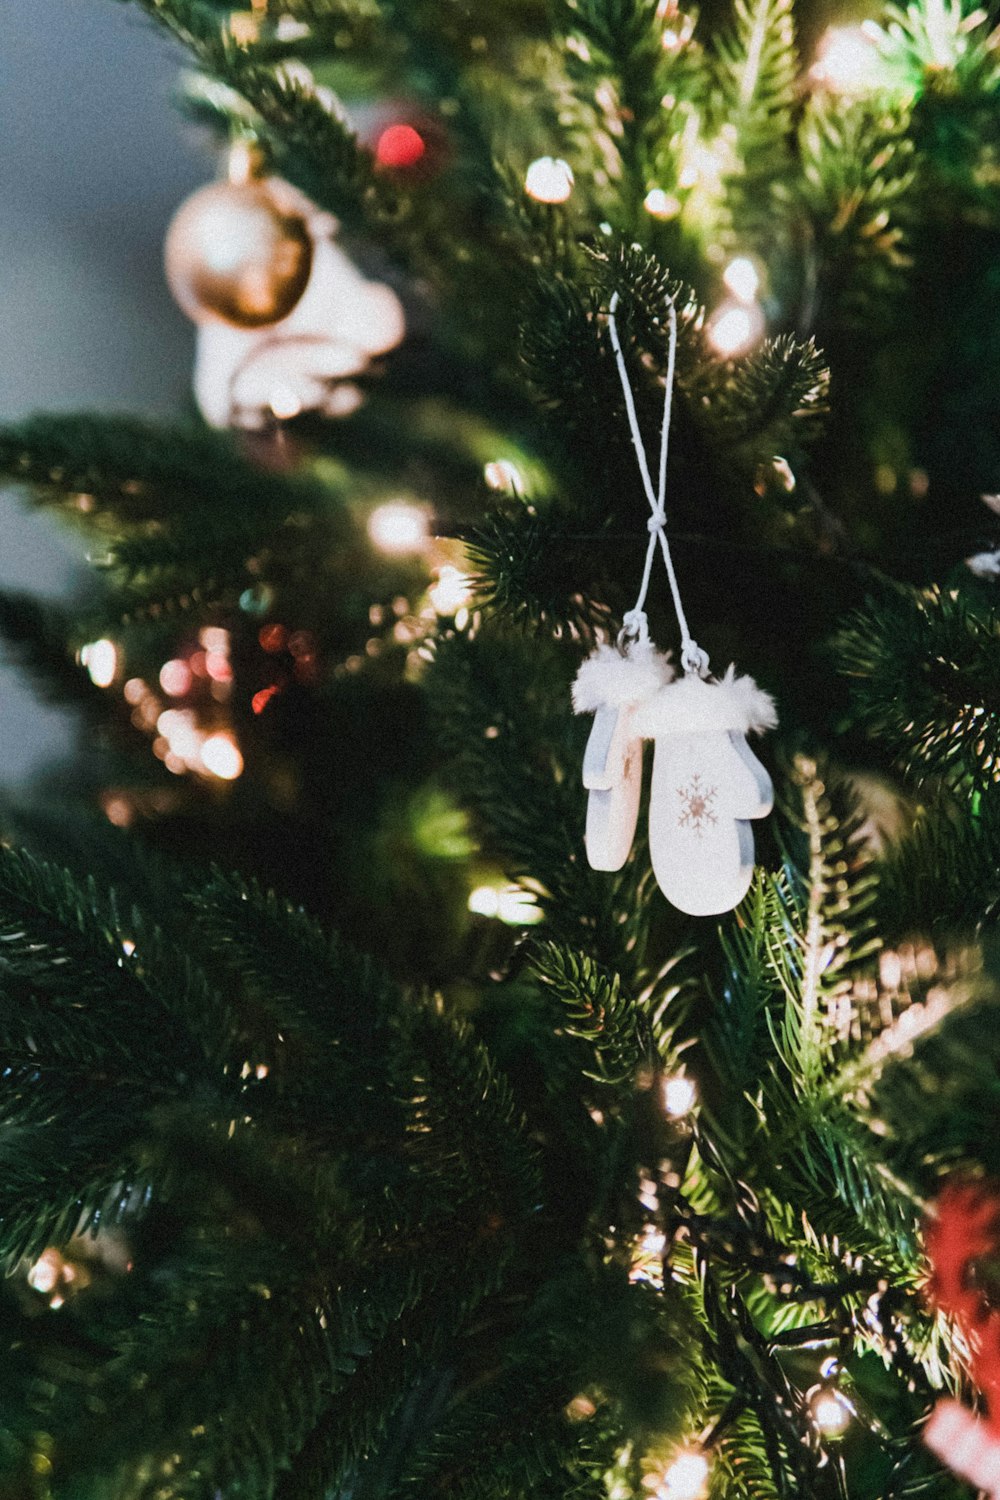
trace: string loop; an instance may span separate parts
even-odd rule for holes
[[[685,673],[707,675],[709,659],[690,634],[666,533],[665,497],[667,465],[678,334],[676,308],[672,298],[668,300],[669,340],[664,405],[659,453],[658,484],[655,491],[638,420],[633,394],[618,333],[616,317],[619,295],[617,290],[612,297],[609,309],[608,325],[627,412],[631,437],[645,493],[651,513],[647,526],[649,537],[641,582],[635,605],[623,618],[623,633],[624,638],[648,641],[649,637],[645,607],[657,546],[662,554],[682,641],[681,662]]]

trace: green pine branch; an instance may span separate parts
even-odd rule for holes
[[[996,688],[1000,646],[1000,619],[988,606],[936,588],[921,590],[899,588],[875,598],[850,616],[834,642],[834,656],[841,673],[849,680],[854,721],[884,745],[907,777],[919,786],[940,778],[959,788],[989,786],[1000,763],[1000,701]]]

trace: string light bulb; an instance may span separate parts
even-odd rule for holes
[[[472,586],[470,578],[453,565],[447,564],[440,567],[437,580],[429,590],[429,599],[436,613],[444,617],[456,616],[470,604],[472,597]]]
[[[111,640],[104,638],[87,644],[80,650],[80,661],[87,671],[94,685],[101,688],[109,687],[116,677],[118,663],[117,648]]]
[[[807,1400],[810,1416],[818,1432],[825,1438],[839,1438],[845,1433],[851,1422],[854,1412],[852,1405],[843,1393],[830,1384],[821,1384],[814,1387],[807,1395]]]
[[[665,1112],[672,1118],[681,1119],[690,1113],[697,1101],[697,1089],[693,1080],[681,1073],[664,1078],[661,1085],[661,1096]]]
[[[680,1452],[657,1479],[653,1491],[653,1500],[700,1500],[705,1493],[710,1470],[709,1460],[702,1450],[691,1449]]]
[[[379,550],[392,555],[401,555],[420,552],[429,538],[428,518],[423,507],[402,501],[382,503],[374,509],[368,519],[368,531],[370,539]]]
[[[523,495],[525,488],[524,477],[515,463],[508,459],[499,459],[487,463],[484,467],[484,480],[491,490],[517,496]]]
[[[643,206],[648,214],[652,217],[664,221],[674,218],[681,212],[682,204],[677,197],[660,188],[653,188],[646,195]]]
[[[756,303],[748,305],[728,298],[720,306],[710,320],[707,329],[708,341],[718,354],[725,358],[733,358],[748,352],[759,340],[763,334],[765,326],[763,312]]]
[[[730,293],[740,302],[749,304],[754,302],[760,286],[760,277],[753,260],[745,256],[737,256],[729,262],[723,274],[723,281]]]
[[[809,72],[810,80],[816,85],[832,93],[850,96],[860,96],[878,89],[881,82],[878,53],[875,43],[877,31],[873,34],[866,24],[829,28],[820,40],[816,59]]]
[[[534,160],[528,167],[525,178],[525,193],[536,201],[548,204],[558,204],[567,201],[571,194],[574,184],[574,175],[568,163],[562,159],[546,156]]]
[[[239,749],[232,737],[225,733],[217,733],[208,737],[201,746],[200,754],[202,764],[209,773],[221,780],[229,781],[236,780],[242,772],[244,763]]]

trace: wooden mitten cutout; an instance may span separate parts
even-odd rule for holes
[[[634,727],[636,709],[669,681],[672,674],[669,662],[647,643],[631,643],[624,653],[604,644],[582,664],[572,690],[575,712],[595,712],[595,719],[584,756],[583,782],[588,794],[585,842],[589,865],[596,870],[615,871],[624,865],[632,846],[638,817],[642,780],[642,742]]]
[[[718,915],[737,905],[749,887],[754,865],[754,844],[750,820],[767,815],[773,802],[770,778],[745,741],[746,731],[774,726],[773,701],[748,678],[736,679],[732,669],[721,682],[706,682],[693,675],[665,687],[636,713],[636,726],[644,736],[654,738],[655,749],[650,808],[650,848],[654,874],[663,893],[677,908],[691,915]]]

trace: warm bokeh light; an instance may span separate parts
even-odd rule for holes
[[[280,421],[291,420],[300,415],[303,409],[303,402],[299,394],[292,386],[279,384],[272,387],[268,400],[271,412],[276,419]]]
[[[222,780],[229,781],[237,779],[243,771],[243,758],[237,745],[230,735],[225,733],[217,733],[208,737],[201,746],[201,763],[210,774]]]
[[[453,565],[445,564],[439,570],[437,580],[429,591],[429,598],[436,613],[444,617],[454,616],[467,607],[472,599],[472,586],[470,578]]]
[[[708,342],[723,358],[733,358],[749,351],[759,340],[763,334],[765,326],[763,312],[756,304],[748,306],[733,300],[722,304],[710,320],[707,329]]]
[[[880,61],[874,38],[864,24],[829,28],[820,40],[816,59],[809,73],[810,80],[816,85],[834,93],[846,95],[863,95],[878,88],[881,81]]]
[[[697,1089],[693,1080],[681,1073],[664,1078],[661,1087],[661,1095],[665,1112],[673,1118],[682,1118],[691,1112],[697,1100]]]
[[[533,925],[543,919],[543,913],[531,893],[516,885],[498,886],[482,885],[472,890],[467,901],[468,910],[474,914],[497,919],[509,926],[522,926]]]
[[[568,163],[561,159],[547,156],[536,159],[529,165],[525,178],[525,192],[539,203],[556,204],[564,202],[570,197],[574,184],[574,175]]]
[[[664,1274],[663,1259],[666,1246],[666,1236],[663,1230],[652,1224],[647,1224],[632,1246],[629,1274],[630,1284],[644,1283],[662,1290]]]
[[[653,1500],[700,1500],[706,1490],[710,1469],[709,1462],[705,1454],[697,1450],[689,1450],[679,1454],[656,1480],[653,1490]]]
[[[252,698],[251,703],[252,712],[256,715],[260,715],[272,699],[280,693],[281,689],[279,684],[273,683],[255,693]]]
[[[729,262],[723,274],[723,280],[729,292],[739,301],[745,303],[753,303],[760,286],[760,278],[754,262],[749,257],[739,256]]]
[[[187,663],[181,659],[172,659],[163,664],[159,674],[160,686],[167,695],[173,697],[180,697],[186,695],[190,690],[193,680],[193,675]]]
[[[379,505],[371,513],[368,520],[368,530],[371,541],[381,551],[395,555],[403,555],[421,551],[429,538],[428,518],[424,508],[407,502],[395,501]]]
[[[519,496],[523,494],[525,487],[523,475],[515,463],[508,459],[497,459],[484,465],[484,478],[487,485],[492,491]]]
[[[681,212],[682,204],[677,197],[659,188],[653,188],[647,194],[644,200],[644,208],[652,217],[662,220],[668,220],[674,218]]]
[[[80,660],[95,685],[101,688],[109,687],[116,677],[118,665],[118,655],[116,645],[108,639],[103,638],[85,645],[80,651]]]
[[[850,1424],[853,1414],[853,1409],[842,1393],[829,1386],[817,1386],[809,1393],[808,1402],[811,1417],[818,1431],[825,1437],[834,1438],[843,1435]]]

